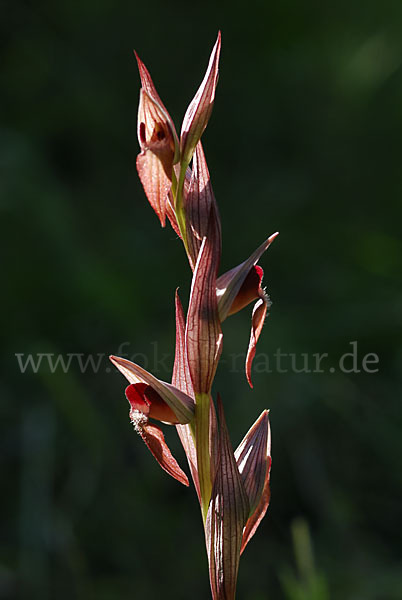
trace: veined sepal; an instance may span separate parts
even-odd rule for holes
[[[218,71],[221,42],[221,34],[219,30],[218,36],[210,57],[208,67],[203,80],[196,94],[188,107],[183,120],[180,139],[180,160],[182,165],[186,167],[190,163],[194,150],[204,131],[211,115],[215,96],[215,91],[218,78]]]
[[[183,308],[179,297],[178,290],[176,290],[175,299],[176,331],[175,356],[172,378],[172,384],[192,398],[194,397],[194,392],[188,365],[185,343],[185,318]],[[176,425],[177,432],[185,452],[194,484],[200,504],[201,504],[201,495],[197,464],[197,454],[195,444],[195,425],[193,421],[192,427],[188,424]]]
[[[222,403],[218,395],[219,437],[218,456],[214,481],[205,526],[205,531],[212,595],[214,600],[234,600],[235,595],[243,530],[249,514],[249,503],[242,479],[237,466],[225,421]]]
[[[214,236],[216,248],[220,251],[221,245],[221,225],[217,205],[211,183],[210,176],[201,141],[199,141],[196,147],[193,159],[190,182],[186,191],[184,204],[187,238],[187,253],[191,268],[194,270],[203,239],[208,233],[209,222],[212,215],[215,232]]]
[[[168,111],[162,101],[156,89],[150,74],[147,68],[135,51],[134,52],[136,58],[142,86],[143,89],[159,108],[165,118],[167,124],[172,134],[174,143],[174,148],[175,150],[173,160],[173,164],[175,164],[179,161],[180,153],[179,141],[173,121]]]
[[[266,512],[270,499],[269,480],[271,464],[271,440],[269,418],[269,410],[264,410],[260,416],[245,435],[235,452],[235,457],[244,486],[248,497],[250,508],[250,512],[243,533],[241,553],[253,535]]]
[[[222,333],[218,316],[216,292],[216,275],[220,258],[220,247],[218,243],[214,207],[211,206],[208,231],[202,242],[193,274],[185,334],[188,365],[195,394],[209,394],[222,350]]]
[[[246,434],[236,450],[235,455],[236,460],[250,504],[250,515],[253,513],[260,500],[264,487],[266,472],[269,464],[271,443],[270,440],[269,411],[265,409]]]
[[[165,226],[168,196],[172,184],[173,164],[177,142],[174,130],[171,129],[170,121],[163,108],[150,95],[146,90],[141,89],[138,113],[138,138],[141,150],[136,160],[138,174],[149,202],[160,220],[162,226]]]

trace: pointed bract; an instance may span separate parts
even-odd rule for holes
[[[210,215],[208,233],[202,243],[193,275],[186,327],[186,345],[189,368],[195,394],[209,394],[221,352],[222,348],[222,333],[218,316],[216,292],[216,272],[219,264],[220,250],[217,246],[216,233],[216,216],[212,208]]]
[[[195,96],[189,106],[184,117],[181,132],[180,144],[181,152],[181,160],[182,164],[188,165],[191,160],[194,150],[206,127],[212,111],[215,94],[215,89],[217,84],[219,60],[221,43],[221,35],[219,31],[217,40],[211,54],[207,70],[203,80]]]
[[[271,464],[271,457],[268,460],[268,467],[266,473],[263,491],[261,495],[260,501],[253,514],[249,518],[244,529],[241,547],[241,555],[248,543],[255,533],[266,513],[270,502],[270,489],[269,485]]]
[[[236,450],[235,455],[236,460],[249,501],[250,507],[250,515],[254,512],[260,501],[264,488],[267,470],[269,466],[270,456],[270,437],[268,411],[265,410],[249,430]]]
[[[216,227],[215,240],[216,247],[221,247],[221,231],[219,214],[215,198],[213,192],[210,177],[201,142],[198,142],[194,155],[190,183],[188,191],[185,197],[185,208],[187,231],[188,256],[191,267],[194,271],[194,269],[203,238],[207,235],[208,226],[212,206],[216,215],[215,222]]]
[[[220,257],[220,242],[217,238],[217,216],[212,204],[208,225],[207,234],[202,243],[193,275],[186,326],[186,347],[188,363],[196,400],[195,444],[197,451],[197,468],[200,485],[200,502],[204,520],[206,516],[212,489],[211,470],[211,454],[214,450],[211,438],[211,401],[210,392],[222,348],[222,333],[218,316],[216,293],[216,274],[218,269]]]
[[[110,356],[111,361],[126,378],[131,384],[144,383],[150,386],[170,408],[176,416],[179,423],[185,424],[191,422],[194,416],[194,399],[170,384],[162,381],[158,379],[138,365],[126,359],[114,356]]]
[[[172,378],[172,384],[192,398],[194,398],[194,391],[188,364],[185,342],[185,319],[183,307],[178,292],[176,288],[175,299],[176,331],[175,356]]]
[[[265,410],[260,416],[247,433],[238,447],[235,452],[235,456],[237,463],[250,503],[250,515],[246,523],[243,534],[241,549],[242,554],[247,544],[255,533],[259,525],[266,513],[270,499],[270,489],[269,484],[271,464],[271,437],[269,420],[268,415],[269,411]]]
[[[206,542],[208,555],[212,595],[214,600],[234,600],[235,594],[243,530],[249,513],[249,505],[247,495],[235,460],[226,425],[221,401],[218,396],[219,430],[219,443],[218,462],[205,526]]]
[[[195,397],[188,365],[185,344],[185,321],[183,308],[178,293],[176,289],[175,301],[176,313],[176,335],[175,358],[172,379],[172,384],[179,389],[191,397]],[[176,428],[185,452],[199,500],[201,502],[200,487],[197,469],[197,454],[191,429],[189,425],[177,425]]]

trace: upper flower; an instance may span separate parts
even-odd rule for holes
[[[174,125],[156,90],[149,73],[142,61],[136,54],[142,85],[138,113],[137,135],[141,150],[136,162],[138,173],[148,200],[159,218],[162,226],[165,226],[166,208],[167,197],[171,188],[173,164],[178,161],[179,151],[178,140]]]
[[[142,86],[140,93],[137,130],[141,152],[137,158],[137,170],[148,200],[164,227],[167,214],[172,223],[173,228],[185,237],[184,227],[180,220],[181,202],[187,167],[191,161],[195,149],[206,127],[212,111],[218,75],[218,69],[221,41],[220,31],[213,49],[205,76],[185,115],[182,126],[180,142],[172,120],[157,92],[149,72],[140,58],[136,55]],[[179,162],[177,174],[173,167]],[[171,188],[173,192],[173,198],[169,199]]]

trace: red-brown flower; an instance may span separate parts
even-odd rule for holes
[[[135,429],[162,468],[173,477],[185,485],[189,485],[187,477],[172,455],[167,445],[161,428],[148,420],[152,418],[168,424],[184,424],[190,422],[194,416],[194,400],[170,384],[161,381],[134,363],[122,358],[111,356],[110,360],[130,382],[125,393],[130,405],[130,419]]]

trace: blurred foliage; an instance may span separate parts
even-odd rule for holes
[[[329,595],[325,578],[316,572],[310,535],[307,523],[302,519],[295,519],[292,525],[292,533],[295,556],[298,572],[298,577],[296,577],[290,572],[286,570],[283,575],[283,584],[288,600],[327,600]]]
[[[402,107],[402,3],[398,0],[335,3],[297,0],[206,3],[126,2],[119,0],[9,0],[1,3],[0,197],[3,274],[1,324],[4,375],[1,379],[2,534],[0,538],[0,598],[14,599],[123,600],[130,598],[207,598],[209,593],[201,522],[196,497],[163,474],[129,425],[121,375],[112,371],[102,356],[111,353],[143,354],[142,363],[166,356],[156,367],[156,374],[167,379],[172,359],[174,289],[180,285],[183,301],[188,294],[190,273],[180,244],[171,230],[162,231],[145,198],[135,172],[138,78],[131,48],[139,51],[177,125],[201,80],[218,27],[223,33],[221,73],[214,114],[203,140],[222,219],[224,242],[222,270],[241,262],[270,232],[282,232],[261,262],[274,305],[259,346],[252,392],[233,353],[245,352],[249,333],[250,309],[225,322],[225,349],[215,389],[222,392],[234,446],[264,407],[271,408],[273,446],[272,503],[267,517],[241,560],[238,597],[245,600],[286,599],[396,600],[401,598],[402,452],[401,378],[398,369],[402,356],[401,221]],[[60,365],[53,374],[45,359],[36,373],[20,370],[15,353],[101,355],[100,369],[80,369],[76,359],[65,372]],[[267,372],[264,360],[278,351],[296,354],[298,369],[303,368],[302,354],[329,353],[321,373]],[[379,355],[378,373],[343,373],[334,367],[356,340],[359,364],[368,352]],[[185,461],[173,429],[165,432],[182,465]],[[291,523],[303,519],[292,535]]]

